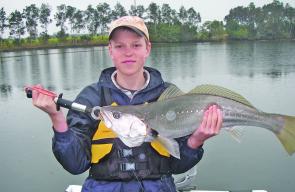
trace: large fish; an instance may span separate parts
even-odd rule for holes
[[[295,117],[285,115],[265,113],[257,109],[252,105],[242,96],[228,89],[213,85],[202,85],[195,88],[187,94],[183,94],[177,87],[171,86],[167,88],[156,102],[141,105],[121,106],[108,106],[102,107],[100,113],[103,119],[109,127],[119,134],[123,130],[118,127],[122,126],[122,119],[127,119],[125,126],[129,127],[129,133],[125,134],[125,140],[132,139],[127,135],[137,135],[139,140],[135,143],[129,142],[124,143],[131,147],[137,146],[146,141],[151,141],[155,139],[159,140],[173,156],[180,158],[179,153],[179,148],[177,143],[174,139],[192,134],[192,133],[202,121],[204,111],[210,106],[215,104],[222,110],[223,118],[223,128],[231,128],[237,126],[252,126],[265,128],[273,132],[278,138],[286,150],[291,155],[295,150]],[[135,129],[136,125],[140,125],[140,129]],[[139,122],[144,122],[145,126]],[[133,133],[133,131],[137,130],[137,133]]]

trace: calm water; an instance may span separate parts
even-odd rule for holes
[[[40,50],[4,53],[0,53],[0,148],[1,154],[0,191],[11,192],[20,191],[24,192],[41,191],[45,192],[62,191],[70,184],[81,184],[88,173],[77,176],[71,175],[64,170],[54,157],[51,151],[51,139],[53,135],[49,118],[31,105],[31,101],[25,97],[22,86],[40,83],[46,87],[57,92],[63,92],[66,99],[73,99],[84,86],[97,80],[100,71],[104,68],[112,65],[106,47]],[[153,66],[160,70],[166,80],[176,84],[185,91],[188,91],[198,84],[209,83],[221,85],[236,91],[246,97],[256,107],[267,112],[295,115],[295,42],[241,42],[239,43],[217,43],[154,45],[151,56],[148,61],[148,66]],[[199,164],[197,178],[195,182],[199,189],[216,190],[235,190],[264,189],[269,191],[292,192],[295,188],[295,156],[289,156],[274,135],[269,131],[259,128],[244,128],[241,144],[237,142],[225,131],[205,144],[205,154],[203,159]]]

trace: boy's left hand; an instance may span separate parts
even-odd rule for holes
[[[203,119],[200,125],[192,134],[189,138],[187,143],[189,147],[195,149],[200,146],[209,138],[218,134],[222,126],[223,118],[221,110],[215,105],[211,106],[206,110],[204,114]]]

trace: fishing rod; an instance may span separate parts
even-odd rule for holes
[[[56,105],[57,112],[58,111],[59,111],[61,107],[85,113],[90,114],[93,119],[98,120],[99,118],[99,113],[101,108],[100,106],[96,106],[92,108],[88,106],[84,105],[68,100],[62,98],[63,94],[62,93],[58,95],[55,93],[46,89],[35,86],[26,86],[24,89],[26,93],[27,98],[32,98],[32,91],[34,90],[40,93],[48,96],[53,98],[53,100]]]

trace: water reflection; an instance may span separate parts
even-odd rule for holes
[[[150,60],[149,61],[149,65],[154,67],[163,72],[166,74],[167,79],[171,79],[179,77],[181,78],[185,78],[189,76],[194,76],[196,71],[197,63],[195,62],[197,59],[196,54],[197,50],[197,46],[194,44],[173,44],[169,45],[165,45],[153,47]]]
[[[0,184],[4,191],[45,191],[63,191],[68,184],[81,184],[87,175],[87,173],[81,176],[70,176],[61,166],[52,155],[51,146],[52,133],[50,120],[47,116],[31,106],[31,102],[26,99],[22,90],[24,85],[40,83],[50,90],[54,90],[59,93],[64,91],[66,99],[72,99],[82,87],[97,80],[101,70],[112,65],[108,55],[107,47],[93,47],[91,48],[57,49],[0,53],[0,106],[1,121],[0,136],[3,168]],[[223,85],[243,95],[256,107],[264,111],[294,115],[294,108],[291,104],[295,97],[295,84],[290,82],[295,82],[294,44],[286,42],[277,43],[263,42],[248,42],[238,43],[212,43],[153,45],[151,56],[148,60],[148,65],[153,66],[161,71],[165,79],[177,84],[185,91],[200,83],[215,83]],[[238,144],[226,133],[206,143],[206,153],[198,171],[198,186],[203,189],[222,190],[232,191],[249,189],[249,183],[254,188],[272,191],[294,191],[294,179],[295,175],[294,158],[286,155],[278,141],[268,132],[264,130],[248,129],[243,137],[243,142]],[[44,168],[44,163],[50,171],[42,172],[42,178],[39,170]],[[14,185],[14,180],[21,181],[18,185]],[[218,178],[213,181],[207,178]],[[221,167],[217,162],[223,162]],[[5,149],[9,146],[11,150]],[[253,173],[249,172],[250,167]]]
[[[11,97],[12,92],[12,88],[11,85],[4,84],[0,84],[0,92],[1,98],[7,99],[10,95]]]
[[[55,90],[71,90],[79,88],[97,80],[101,69],[112,65],[108,56],[106,47],[94,47],[92,48],[60,49],[44,50],[38,50],[15,52],[1,53],[0,74],[1,74],[0,83],[9,85],[13,87],[23,88],[24,85],[33,84],[41,84],[45,87]]]
[[[188,44],[164,44],[153,45],[151,56],[148,60],[147,65],[155,67],[163,73],[164,78],[168,80],[179,79],[179,80],[192,79],[201,75],[225,75],[244,76],[252,78],[256,75],[264,75],[270,78],[279,78],[295,71],[295,54],[292,52],[295,47],[294,42],[233,42],[231,43],[210,43]],[[93,47],[91,48],[80,48],[37,50],[1,53],[0,74],[0,84],[21,88],[25,85],[30,84],[36,84],[40,83],[46,87],[55,90],[68,90],[79,89],[90,83],[96,82],[101,70],[112,65],[108,53],[108,47]],[[7,89],[1,89],[2,93]]]
[[[295,47],[293,42],[282,42],[264,41],[259,42],[246,42],[242,43],[238,42],[234,42],[227,44],[227,56],[229,60],[228,64],[229,66],[230,73],[240,76],[247,76],[251,77],[262,74],[267,76],[271,78],[278,78],[283,75],[287,75],[290,73],[295,72],[295,64],[294,62],[295,58],[294,51],[294,47]]]

